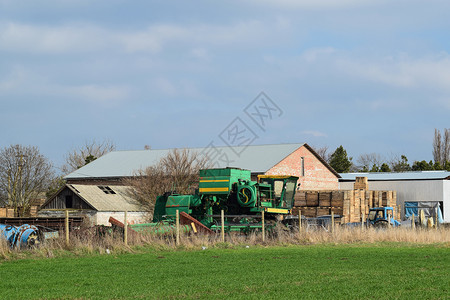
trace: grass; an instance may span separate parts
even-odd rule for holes
[[[112,253],[108,255],[92,255],[77,257],[61,257],[49,259],[25,259],[0,262],[0,299],[204,299],[271,299],[304,298],[327,299],[333,298],[344,299],[368,298],[372,299],[411,298],[446,299],[450,292],[449,288],[450,250],[444,245],[432,245],[388,244],[383,243],[371,245],[332,245],[252,246],[236,245],[231,249],[215,247],[202,250],[198,247],[189,251],[169,250],[141,247],[133,253]]]
[[[408,228],[402,228],[387,230],[378,230],[371,228],[362,231],[358,228],[346,228],[342,227],[332,233],[321,230],[315,231],[307,231],[303,230],[301,234],[283,231],[279,227],[276,235],[267,237],[263,243],[261,234],[251,234],[246,236],[238,235],[228,235],[224,244],[221,240],[220,235],[212,236],[206,235],[181,235],[181,246],[176,246],[174,237],[147,235],[141,235],[137,236],[129,235],[129,246],[125,246],[120,236],[106,236],[99,238],[93,231],[86,229],[76,234],[71,234],[70,245],[66,245],[63,237],[46,243],[37,248],[24,251],[12,249],[0,238],[0,261],[7,260],[35,258],[75,257],[88,255],[105,254],[110,251],[117,253],[133,253],[142,248],[151,248],[157,250],[166,250],[181,249],[185,250],[198,249],[202,246],[224,248],[232,248],[247,245],[279,246],[296,245],[344,245],[348,244],[355,245],[386,243],[418,244],[422,245],[435,244],[450,246],[450,228],[441,227],[437,230],[433,229],[420,229],[412,230]]]

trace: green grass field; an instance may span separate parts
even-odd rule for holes
[[[407,298],[412,299],[448,299],[450,295],[450,249],[443,246],[429,246],[384,245],[354,246],[345,245],[333,246],[318,245],[314,246],[260,247],[225,249],[218,248],[194,251],[159,251],[141,248],[140,253],[99,255],[80,257],[64,257],[47,259],[0,261],[0,299],[7,299],[168,299],[256,299],[260,298],[271,299],[327,298],[350,299],[362,298],[377,299]]]

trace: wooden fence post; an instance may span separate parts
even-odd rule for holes
[[[334,217],[334,213],[332,210],[331,215],[331,232],[334,233],[335,231],[335,222]]]
[[[365,223],[364,217],[364,213],[362,213],[361,216],[361,231],[365,230],[364,229],[364,221]]]
[[[128,244],[128,228],[127,215],[127,211],[125,211],[124,214],[124,243],[126,247]]]
[[[69,238],[69,212],[66,208],[65,213],[65,234],[66,242],[66,246],[69,246],[69,241],[70,243]]]
[[[299,215],[298,213],[299,223],[299,234],[301,234],[302,228],[302,221],[301,216],[302,218],[301,211],[299,208]]]
[[[221,236],[223,244],[225,241],[225,228],[224,224],[225,220],[224,214],[224,210],[221,210]]]
[[[264,213],[264,209],[262,212],[262,241],[265,242],[265,222]]]
[[[176,210],[176,245],[178,246],[180,243],[180,225],[179,210]]]
[[[438,208],[436,208],[435,211],[435,221],[436,219],[435,226],[436,231],[438,227],[438,219],[439,221],[438,216]]]
[[[413,212],[411,222],[411,226],[414,230],[415,226],[415,215]]]

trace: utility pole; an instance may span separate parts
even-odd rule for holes
[[[18,197],[17,202],[15,206],[16,214],[18,216],[20,216],[18,209],[18,205],[22,207],[22,214],[24,213],[25,209],[25,205],[23,197],[23,189],[22,178],[22,174],[24,163],[24,158],[28,157],[28,156],[21,153],[20,154],[15,156],[19,158],[18,171],[19,178]]]

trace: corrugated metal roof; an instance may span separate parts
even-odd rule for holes
[[[131,187],[125,186],[108,186],[108,188],[112,190],[114,194],[109,193],[105,193],[99,186],[95,185],[74,185],[67,185],[72,191],[78,195],[89,204],[98,211],[142,211],[142,209],[138,203],[131,198],[127,196],[127,190]]]
[[[417,172],[384,173],[380,172],[376,173],[340,173],[341,177],[340,181],[346,181],[355,180],[356,177],[367,177],[369,181],[388,181],[411,180],[427,180],[446,179],[450,179],[450,172],[446,171],[415,171]]]
[[[295,144],[255,145],[236,147],[193,148],[188,149],[200,153],[208,153],[208,156],[212,158],[214,154],[221,153],[223,159],[212,159],[217,164],[213,167],[221,168],[228,167],[236,167],[250,170],[257,173],[263,173],[267,171],[297,149],[304,145],[303,143],[297,143]],[[160,159],[166,156],[172,149],[167,149],[163,150],[148,150],[126,151],[115,151],[107,154],[66,176],[65,179],[98,178],[133,176],[136,171],[158,163]]]

